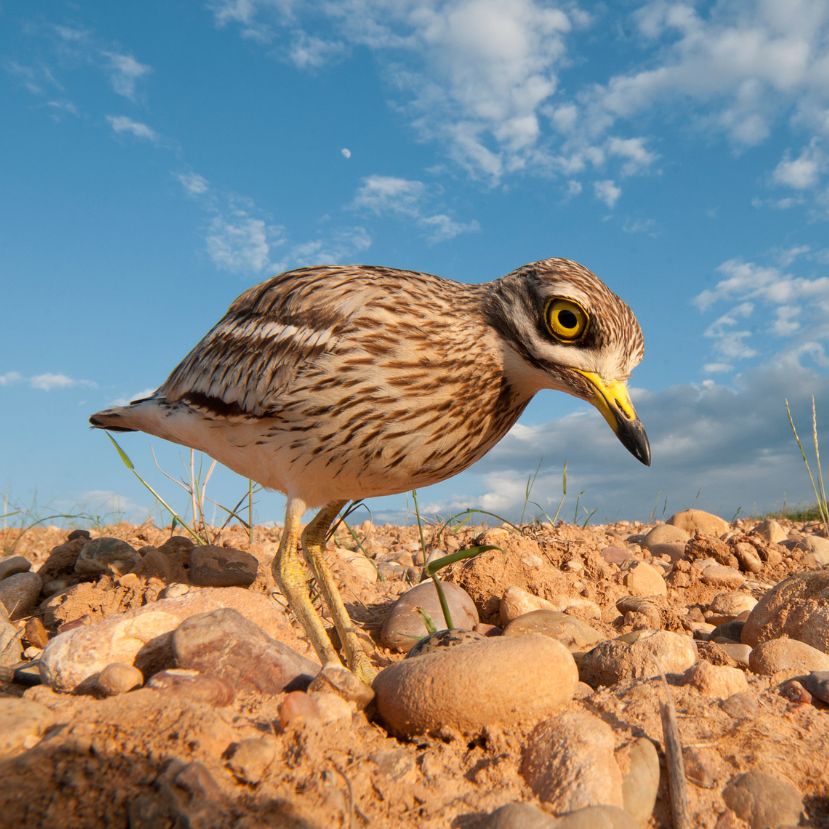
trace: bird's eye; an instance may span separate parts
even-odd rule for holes
[[[561,298],[550,300],[546,306],[545,317],[546,325],[550,334],[562,343],[569,344],[577,342],[586,335],[589,324],[589,317],[585,310],[575,301]]]

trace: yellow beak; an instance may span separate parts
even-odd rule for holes
[[[642,463],[649,466],[651,462],[650,446],[644,428],[633,407],[626,384],[619,381],[606,381],[596,373],[575,369],[585,377],[593,388],[595,393],[591,402],[601,413],[622,444]]]

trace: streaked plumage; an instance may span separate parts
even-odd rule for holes
[[[90,422],[102,428],[144,431],[205,452],[246,477],[287,494],[295,509],[399,492],[441,481],[463,470],[484,455],[512,426],[534,394],[542,388],[560,389],[595,403],[627,447],[648,463],[647,443],[622,385],[643,354],[642,332],[630,309],[586,268],[568,260],[550,259],[528,265],[492,283],[468,285],[421,273],[369,266],[324,266],[283,273],[243,293],[151,398],[95,414]],[[564,299],[585,312],[585,331],[578,341],[564,342],[553,335],[545,316],[552,299]]]

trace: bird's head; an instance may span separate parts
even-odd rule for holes
[[[544,388],[560,390],[590,402],[598,409],[625,447],[642,463],[650,466],[650,450],[647,436],[630,400],[626,383],[631,371],[642,359],[644,352],[642,331],[630,308],[587,268],[566,259],[547,259],[527,265],[490,284],[483,312],[503,343],[507,376],[513,385],[530,394]]]

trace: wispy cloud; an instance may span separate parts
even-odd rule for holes
[[[44,373],[33,376],[29,378],[29,385],[34,389],[45,391],[51,391],[57,389],[64,389],[81,386],[86,387],[94,387],[97,385],[92,381],[73,378],[67,375],[60,373]]]
[[[174,173],[175,177],[179,182],[188,195],[200,196],[208,192],[209,188],[209,182],[205,177],[193,172],[187,172],[183,173]]]
[[[120,115],[118,116],[109,115],[105,118],[114,131],[119,134],[127,134],[139,139],[149,141],[154,143],[159,140],[159,136],[153,129],[143,122],[137,121],[127,116]]]
[[[215,216],[210,222],[206,240],[207,251],[214,264],[220,269],[235,273],[260,274],[269,267],[275,249],[284,243],[284,228],[267,223],[264,219],[250,214],[249,210],[242,207],[236,207],[229,212]]]
[[[139,80],[146,76],[152,71],[149,65],[143,64],[130,54],[104,50],[102,56],[106,62],[110,82],[116,93],[131,100],[135,100],[136,92],[136,86]]]
[[[595,197],[604,203],[608,208],[613,209],[621,195],[622,191],[620,187],[615,184],[612,180],[601,180],[593,183]]]
[[[805,190],[813,187],[818,183],[820,176],[826,165],[826,158],[815,140],[796,157],[792,158],[788,152],[773,171],[772,178],[778,184],[799,190]]]
[[[20,382],[24,378],[19,372],[13,371],[7,371],[7,372],[0,374],[0,386],[5,386]]]
[[[367,210],[379,216],[394,216],[403,217],[413,220],[424,232],[429,241],[438,242],[449,240],[463,233],[479,231],[479,226],[476,221],[460,222],[444,213],[432,213],[425,205],[430,199],[428,188],[422,181],[390,176],[372,175],[363,179],[353,201],[354,208]]]

